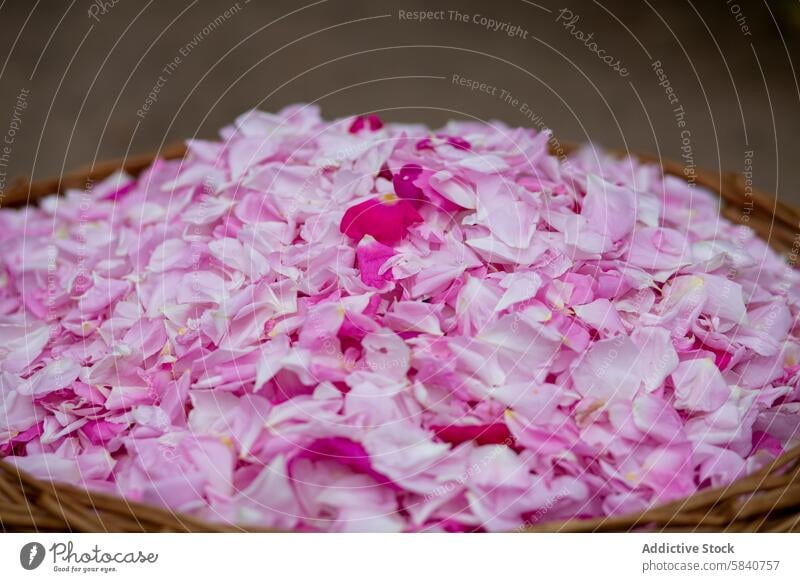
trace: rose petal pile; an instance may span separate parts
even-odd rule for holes
[[[214,521],[283,529],[349,531],[505,531],[551,519],[598,517],[631,512],[726,483],[755,470],[798,442],[800,423],[800,276],[747,228],[722,219],[714,195],[633,159],[614,159],[592,147],[562,158],[549,155],[550,134],[493,123],[452,122],[434,135],[422,126],[384,124],[374,115],[325,123],[312,106],[293,106],[277,114],[249,112],[222,130],[220,142],[190,140],[185,160],[158,161],[136,179],[119,173],[88,189],[45,198],[37,207],[0,211],[0,456],[36,477],[77,484]]]

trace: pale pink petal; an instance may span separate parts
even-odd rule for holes
[[[52,361],[18,386],[17,390],[20,394],[27,395],[40,396],[69,386],[77,379],[81,369],[78,363],[68,358],[61,358]]]
[[[676,403],[677,408],[686,410],[707,412],[717,410],[727,401],[730,394],[730,389],[713,360],[709,358],[701,358],[680,363],[671,376],[675,387]]]

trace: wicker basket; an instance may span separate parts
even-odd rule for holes
[[[641,513],[618,517],[587,520],[548,521],[531,525],[523,531],[556,532],[617,532],[634,530],[669,531],[787,532],[800,531],[800,447],[796,447],[759,471],[724,487],[704,490],[688,498],[651,508]],[[200,532],[245,531],[239,528],[204,522],[172,511],[66,485],[38,480],[0,460],[0,531],[141,532]],[[747,216],[747,224],[773,247],[795,261],[800,250],[800,211],[779,202],[767,195],[750,188],[742,176],[731,174],[722,175],[701,171],[696,174],[696,183],[718,193],[722,200],[723,214],[737,223]],[[70,188],[83,188],[122,169],[134,176],[147,168],[157,156],[170,159],[181,158],[186,150],[183,145],[164,148],[160,153],[99,163],[55,179],[32,183],[19,179],[0,201],[4,207],[20,206],[34,202],[40,197]],[[683,176],[682,167],[675,163],[637,154],[640,159],[661,164],[666,173]],[[561,154],[573,148],[565,146],[554,153]]]

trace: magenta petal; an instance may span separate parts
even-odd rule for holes
[[[472,441],[479,445],[505,444],[510,446],[514,440],[506,424],[501,422],[477,425],[461,425],[435,426],[431,427],[435,432],[437,437],[443,441],[453,445],[458,445],[465,442]]]
[[[353,206],[346,211],[340,225],[340,231],[352,239],[360,241],[365,235],[370,235],[379,242],[390,245],[396,243],[406,236],[409,227],[424,220],[410,202],[398,199],[393,195],[388,195],[378,198],[374,198]]]
[[[449,145],[458,149],[464,150],[466,151],[471,149],[471,144],[467,140],[457,136],[439,136],[444,138]]]
[[[379,116],[373,114],[363,116],[357,116],[351,124],[348,131],[353,134],[358,133],[364,129],[371,131],[377,131],[383,127],[383,123]]]
[[[424,193],[421,187],[417,183],[423,176],[423,169],[417,164],[405,164],[393,177],[393,184],[396,195],[405,200],[421,201],[424,197]]]
[[[377,177],[379,177],[390,181],[394,178],[391,170],[388,165],[389,164],[384,163],[381,167],[380,171],[378,172]]]

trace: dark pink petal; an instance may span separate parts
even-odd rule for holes
[[[398,199],[394,194],[388,194],[380,197],[371,199],[351,207],[345,212],[340,227],[341,232],[350,238],[359,241],[368,234],[381,243],[391,245],[403,239],[411,226],[424,220],[409,201]]]
[[[431,426],[432,430],[434,430],[437,437],[443,441],[453,445],[458,445],[468,441],[473,441],[479,445],[500,445],[504,444],[509,446],[514,443],[514,438],[505,423],[499,422],[494,423],[475,425],[463,425]]]
[[[754,431],[752,437],[753,441],[752,454],[759,450],[765,450],[777,457],[783,453],[785,449],[779,440],[765,432],[761,431]]]
[[[417,150],[433,150],[435,146],[433,139],[429,137],[421,139],[417,142],[416,147]]]
[[[452,201],[435,189],[431,183],[438,175],[433,172],[424,170],[417,164],[405,164],[392,178],[395,192],[398,197],[413,203],[415,207],[419,207],[423,202],[428,202],[444,212],[452,213],[464,209],[460,205]]]
[[[379,116],[372,114],[364,116],[357,116],[351,124],[349,128],[349,132],[354,134],[359,132],[364,129],[371,131],[377,131],[383,127],[383,123]]]
[[[366,236],[359,242],[356,252],[357,263],[361,279],[364,283],[373,287],[381,287],[386,280],[391,280],[391,268],[384,273],[380,273],[381,268],[384,263],[395,254],[394,249],[379,242],[370,236]]]
[[[467,150],[471,150],[471,144],[466,140],[462,138],[455,136],[446,136],[446,140],[448,144],[458,149]]]
[[[466,140],[460,137],[441,134],[437,134],[434,138],[428,137],[422,139],[417,142],[416,147],[417,151],[428,150],[435,150],[438,145],[448,145],[461,150],[467,151],[471,149],[471,144]]]
[[[344,437],[323,437],[315,440],[301,453],[300,457],[323,461],[332,461],[347,467],[355,472],[364,474],[373,478],[377,483],[397,487],[394,483],[386,476],[374,469],[369,454],[361,444]]]
[[[416,164],[405,164],[393,177],[393,183],[395,192],[397,196],[405,200],[420,201],[424,199],[424,193],[421,186],[416,183],[424,178],[422,167]]]
[[[123,423],[114,423],[103,420],[91,420],[80,429],[93,445],[102,445],[118,435],[122,432],[127,429],[127,424]]]
[[[378,177],[391,181],[393,179],[393,175],[387,163],[384,163],[381,168],[377,176]]]

